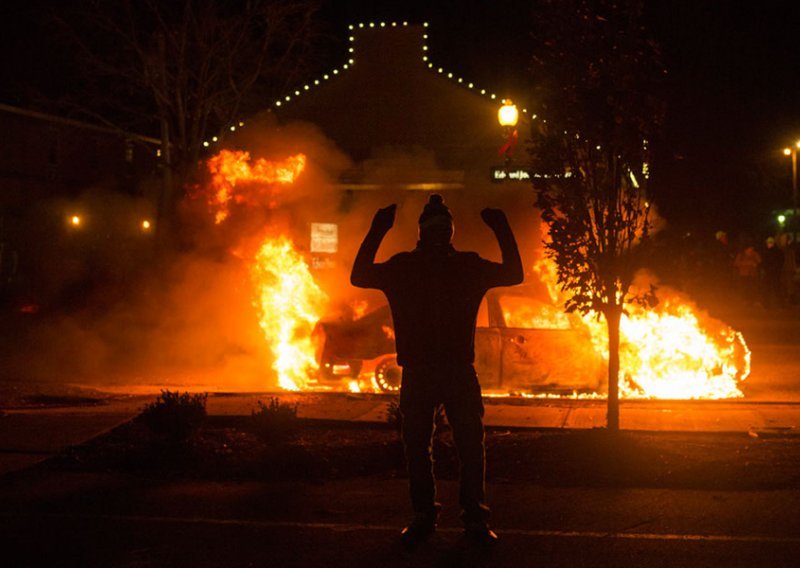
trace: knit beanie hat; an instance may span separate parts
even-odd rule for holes
[[[419,226],[426,226],[441,223],[452,224],[452,216],[448,207],[444,205],[444,201],[441,195],[437,194],[431,194],[429,201],[425,206],[422,213],[419,218]]]

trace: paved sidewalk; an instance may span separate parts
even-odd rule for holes
[[[139,413],[144,405],[155,399],[155,395],[117,396],[108,398],[98,405],[24,408],[6,408],[0,419],[0,474],[24,468],[97,436],[129,420]],[[621,404],[621,428],[629,430],[688,432],[730,432],[749,433],[753,435],[800,435],[800,403],[772,403],[736,401],[626,401]],[[385,423],[388,404],[393,398],[383,395],[336,393],[272,393],[244,394],[210,394],[206,408],[211,416],[248,416],[257,406],[257,401],[276,396],[288,402],[298,403],[300,418]],[[487,398],[485,422],[490,427],[566,429],[583,429],[603,427],[605,423],[605,401],[504,398]]]
[[[69,447],[80,444],[106,432],[136,416],[147,402],[153,400],[153,396],[139,396],[135,397],[116,397],[105,400],[102,404],[92,405],[5,408],[0,416],[0,474],[23,469],[62,452]]]
[[[800,434],[800,403],[751,402],[742,401],[622,401],[620,415],[621,427],[628,430],[698,432],[734,432],[760,434]],[[289,403],[298,403],[298,416],[311,419],[346,420],[361,422],[386,422],[386,405],[393,399],[385,395],[336,393],[274,393],[270,394],[245,394],[221,397],[208,397],[208,412],[213,415],[247,415],[256,407],[257,401],[276,396]],[[492,427],[550,428],[583,429],[604,427],[606,420],[606,402],[602,400],[587,400],[499,397],[485,399],[485,425]]]

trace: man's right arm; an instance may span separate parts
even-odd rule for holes
[[[360,247],[355,259],[350,278],[352,285],[362,288],[382,288],[383,279],[383,272],[380,267],[384,265],[375,264],[374,260],[383,238],[393,225],[397,206],[393,204],[385,208],[379,209],[374,216],[371,227]]]
[[[501,250],[502,258],[501,264],[491,262],[487,264],[486,282],[489,287],[502,286],[509,286],[519,284],[523,281],[524,272],[516,240],[506,217],[502,210],[487,208],[480,212],[482,218],[495,234]]]

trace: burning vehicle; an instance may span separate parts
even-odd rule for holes
[[[535,264],[524,285],[490,290],[479,311],[475,339],[475,366],[483,389],[492,394],[517,394],[525,396],[603,397],[606,389],[608,352],[607,328],[604,319],[597,314],[582,315],[565,313],[553,262],[545,257]],[[741,383],[749,376],[751,353],[742,335],[722,322],[707,315],[679,292],[663,287],[658,290],[659,304],[649,309],[634,303],[628,307],[621,321],[620,364],[620,393],[626,398],[697,399],[742,398]],[[385,305],[365,315],[348,320],[321,320],[314,332],[319,364],[318,386],[322,388],[345,388],[356,392],[364,390],[394,392],[399,389],[402,372],[396,361],[390,310]]]
[[[598,314],[566,314],[559,306],[554,267],[550,261],[544,260],[536,264],[530,279],[541,278],[541,283],[492,290],[486,296],[479,312],[475,340],[475,367],[484,390],[497,394],[519,394],[525,396],[554,396],[591,397],[602,396],[606,388],[608,345],[606,323]],[[621,364],[620,391],[625,398],[697,399],[739,398],[743,396],[740,385],[749,375],[751,353],[742,335],[722,322],[706,315],[678,292],[665,288],[660,291],[660,304],[653,309],[631,304],[621,320],[620,360]],[[316,381],[317,387],[392,392],[399,390],[402,372],[395,357],[394,335],[389,308],[385,305],[360,317],[336,320],[321,319],[313,332],[318,366]],[[550,301],[540,298],[542,282],[553,295]]]
[[[581,331],[572,328],[564,315],[532,295],[531,285],[495,290],[488,293],[479,312],[475,340],[475,364],[483,389],[498,392],[550,393],[554,394],[591,393],[599,390],[605,377],[605,369],[602,358],[593,353],[576,354],[574,346],[581,341]],[[388,304],[352,321],[321,321],[315,333],[318,345],[320,383],[334,387],[344,381],[354,390],[361,390],[363,384],[386,393],[399,391],[402,372],[396,361],[393,328]]]
[[[385,392],[394,392],[399,390],[402,370],[396,362],[394,333],[389,305],[385,305],[355,320],[321,321],[317,326],[314,333],[319,364],[318,379],[320,383],[336,387],[344,381],[354,386],[351,390],[360,390],[360,383],[370,381],[370,377],[374,377],[374,387]]]

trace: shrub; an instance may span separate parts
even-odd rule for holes
[[[251,429],[261,439],[267,441],[274,441],[283,440],[291,436],[297,430],[298,422],[297,415],[298,405],[281,402],[279,398],[273,397],[265,404],[262,400],[257,401],[258,409],[251,412]]]
[[[160,396],[153,402],[145,406],[139,418],[151,432],[173,442],[184,442],[200,427],[207,415],[206,410],[207,393],[197,394],[174,392],[167,390],[162,390]]]

